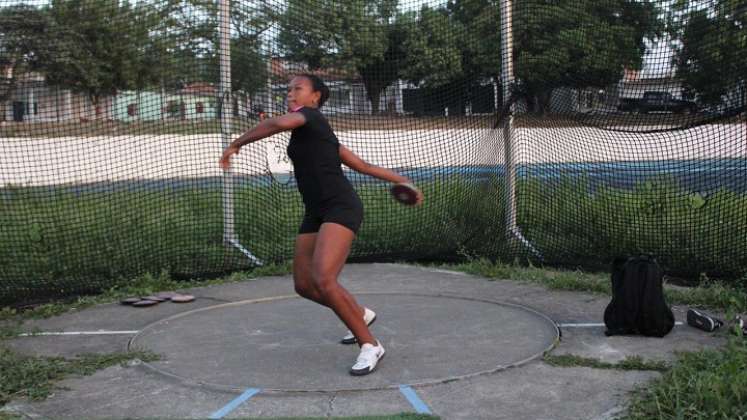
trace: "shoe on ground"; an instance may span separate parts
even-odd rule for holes
[[[355,363],[350,370],[350,374],[354,376],[363,376],[372,373],[375,369],[378,363],[385,355],[385,348],[377,341],[377,346],[367,343],[363,344]]]
[[[719,328],[723,325],[723,321],[720,320],[701,311],[693,309],[689,309],[686,315],[687,322],[689,325],[707,332],[712,332]]]
[[[376,319],[376,313],[368,308],[364,308],[364,314],[363,318],[367,326],[372,325]],[[348,331],[346,335],[342,338],[341,343],[344,344],[353,344],[357,343],[357,339],[352,332]]]

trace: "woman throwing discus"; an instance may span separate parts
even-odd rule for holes
[[[351,375],[365,375],[371,373],[385,353],[384,347],[371,333],[368,327],[377,317],[373,311],[358,304],[354,297],[338,283],[338,277],[350,252],[352,242],[363,220],[363,208],[361,200],[341,169],[341,163],[358,172],[394,183],[410,183],[409,179],[391,170],[367,163],[340,143],[320,109],[329,97],[329,89],[319,77],[309,74],[295,76],[289,83],[287,96],[288,114],[264,120],[231,143],[225,150],[220,160],[220,166],[225,170],[229,169],[231,156],[238,153],[242,146],[284,131],[292,132],[287,152],[293,164],[296,181],[305,206],[305,213],[296,238],[293,266],[294,287],[299,295],[331,309],[348,328],[350,332],[340,341],[345,344],[359,343],[360,353],[350,371]],[[423,202],[422,192],[417,193],[417,205]]]

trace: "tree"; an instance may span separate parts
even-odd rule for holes
[[[576,0],[569,2],[529,0],[514,3],[513,26],[515,74],[531,111],[543,113],[548,109],[552,90],[559,87],[603,87],[618,81],[622,76],[624,68],[640,68],[645,50],[644,39],[656,36],[662,30],[656,9],[651,2],[634,0]],[[411,80],[429,85],[452,86],[467,90],[489,79],[500,80],[501,64],[501,37],[500,2],[496,0],[450,0],[445,6],[435,10],[425,7],[421,11],[408,43],[408,65],[404,72]]]
[[[361,77],[374,113],[378,113],[380,95],[384,88],[398,78],[397,62],[402,59],[403,53],[395,43],[402,38],[402,27],[392,23],[397,9],[397,0],[289,0],[286,11],[279,17],[281,29],[278,39],[281,46],[289,59],[307,64],[310,69],[332,68],[350,73],[357,72]]]
[[[465,92],[463,96],[465,101],[473,102],[478,99],[475,93],[489,81],[500,84],[502,64],[502,44],[500,2],[496,0],[451,0],[446,6],[453,20],[461,30],[457,33],[458,45],[461,55],[463,73],[461,78],[453,83]],[[502,90],[498,89],[496,100],[498,107],[502,100]]]
[[[685,90],[704,104],[712,105],[721,103],[728,92],[741,86],[742,92],[742,107],[747,101],[747,75],[747,6],[744,1],[732,0],[718,0],[709,7],[702,7],[702,2],[677,1],[669,12],[669,33],[676,42],[676,57],[675,62],[678,76],[682,79]]]
[[[162,86],[164,72],[170,70],[168,59],[169,38],[167,34],[168,20],[164,20],[167,14],[166,9],[149,3],[141,2],[135,6],[129,18],[131,23],[125,30],[129,32],[129,36],[136,51],[132,58],[133,62],[131,64],[134,70],[133,79],[127,82],[129,86],[138,91]]]
[[[261,53],[263,47],[260,36],[273,26],[273,11],[267,6],[257,9],[245,7],[246,3],[240,2],[232,2],[231,21],[232,34],[231,47],[231,58],[232,90],[236,91],[240,90],[251,93],[256,92],[265,86],[268,74],[266,63],[271,57],[263,57]]]
[[[0,8],[0,68],[9,68],[13,78],[0,77],[0,101],[7,101],[14,90],[16,76],[31,71],[38,71],[41,67],[40,57],[48,55],[49,43],[49,35],[51,23],[47,15],[40,9],[25,5],[17,5]]]
[[[197,81],[205,81],[217,84],[220,79],[219,53],[220,37],[218,25],[218,2],[211,0],[189,0],[178,2],[167,2],[164,6],[164,13],[168,18],[167,30],[161,34],[168,51],[166,55],[170,59],[168,87],[176,88]],[[233,91],[241,90],[252,93],[264,86],[267,72],[266,67],[259,52],[261,48],[260,35],[271,27],[271,22],[267,11],[245,7],[246,3],[235,1],[231,3],[230,18],[231,66],[231,86]]]
[[[48,85],[59,86],[87,94],[95,105],[103,95],[113,95],[119,90],[134,88],[144,69],[140,59],[143,55],[141,48],[142,28],[137,28],[131,19],[136,15],[128,2],[121,3],[116,0],[53,0],[47,10],[54,24],[51,32],[50,43],[51,47],[43,58],[43,65]]]
[[[446,6],[452,19],[455,23],[457,43],[461,53],[462,68],[464,69],[464,75],[468,80],[491,79],[500,79],[502,62],[501,47],[501,18],[499,0],[450,0]]]
[[[463,27],[455,27],[446,8],[434,9],[424,5],[417,15],[408,17],[414,22],[410,26],[405,43],[407,54],[406,66],[403,71],[403,76],[415,84],[420,84],[427,88],[439,87],[463,75],[464,71],[462,66],[461,53],[458,45],[459,41],[457,35]]]
[[[547,112],[552,89],[559,87],[605,87],[620,80],[624,68],[641,68],[645,47],[644,38],[654,39],[661,33],[662,25],[654,4],[648,1],[626,0],[577,0],[573,2],[547,2],[535,0],[522,3],[514,11],[514,29],[516,74],[522,85],[530,110],[540,113]]]

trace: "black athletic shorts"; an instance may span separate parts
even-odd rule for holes
[[[346,227],[357,234],[363,220],[363,205],[358,201],[357,203],[353,202],[349,203],[333,205],[323,209],[307,209],[299,229],[299,234],[312,233],[318,232],[323,223],[336,223]]]

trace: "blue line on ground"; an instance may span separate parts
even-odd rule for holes
[[[232,411],[244,402],[256,394],[260,392],[260,389],[253,388],[249,388],[243,393],[238,397],[233,400],[225,406],[211,415],[209,419],[221,419]]]
[[[427,405],[420,399],[416,393],[410,386],[406,385],[400,385],[399,388],[401,392],[414,408],[418,414],[432,414]]]

